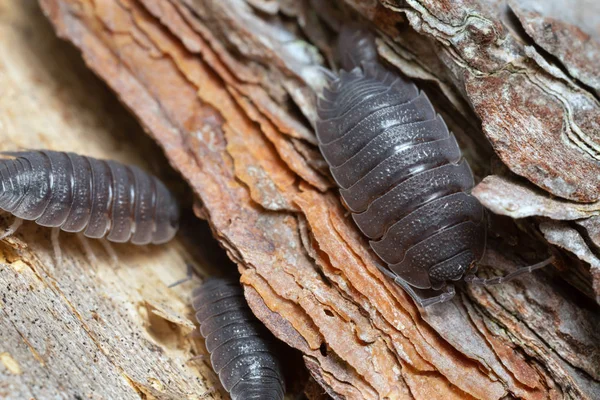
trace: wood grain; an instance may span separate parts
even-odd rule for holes
[[[168,285],[186,276],[186,264],[193,263],[202,272],[210,267],[196,256],[185,231],[168,244],[161,246],[112,245],[118,257],[116,263],[97,241],[88,241],[93,251],[93,259],[89,260],[75,235],[61,233],[62,263],[55,266],[48,230],[27,221],[16,235],[0,242],[0,397],[8,399],[58,399],[221,398],[209,366],[205,361],[188,361],[192,357],[205,351],[201,341],[187,336],[195,329],[189,304],[192,289],[199,280],[168,289]],[[69,45],[57,39],[37,3],[12,1],[0,5],[0,61],[0,150],[9,150],[33,148],[72,151],[96,157],[113,159],[137,165],[162,177],[179,193],[184,194],[183,186],[160,152],[109,90],[84,66],[78,53]],[[7,226],[12,217],[4,215],[1,226]]]
[[[592,151],[597,133],[598,105],[595,95],[524,38],[494,1],[447,2],[427,1],[313,1],[173,0],[157,2],[146,0],[41,0],[42,6],[58,34],[78,46],[88,67],[106,81],[164,151],[170,163],[183,175],[196,196],[196,214],[208,220],[213,233],[242,272],[242,282],[254,313],[282,340],[303,352],[307,369],[328,394],[337,398],[457,398],[592,399],[600,397],[599,311],[592,290],[575,290],[592,284],[589,265],[575,259],[582,253],[553,224],[539,226],[538,216],[523,220],[492,214],[487,253],[479,275],[496,275],[555,254],[556,266],[495,288],[465,287],[453,302],[420,311],[405,294],[379,272],[366,243],[340,204],[314,142],[314,68],[332,60],[336,26],[354,16],[378,31],[380,56],[401,72],[418,80],[455,134],[478,179],[491,173],[513,177],[518,173],[528,187],[536,185],[546,198],[557,195],[573,206],[598,200],[598,164]],[[595,232],[590,224],[580,226],[574,233]],[[576,278],[585,285],[574,285],[560,275]],[[559,243],[574,254],[562,250],[551,243]],[[592,247],[593,239],[582,241]]]

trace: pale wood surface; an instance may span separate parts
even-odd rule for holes
[[[335,398],[402,399],[595,399],[600,397],[598,307],[573,288],[590,287],[589,266],[582,266],[543,239],[536,219],[517,220],[491,215],[487,254],[479,274],[488,278],[555,254],[556,265],[497,287],[463,286],[453,301],[424,310],[417,309],[405,293],[379,272],[367,243],[342,207],[318,148],[311,124],[315,122],[314,72],[332,58],[336,27],[354,15],[378,32],[378,51],[397,71],[417,79],[453,131],[478,180],[489,174],[519,173],[552,194],[586,202],[595,199],[599,164],[572,147],[561,129],[566,110],[573,110],[574,121],[566,120],[577,134],[596,135],[597,102],[567,77],[557,78],[553,60],[539,53],[520,36],[514,20],[492,0],[441,2],[434,0],[325,1],[249,0],[39,0],[57,34],[75,44],[86,62],[117,94],[165,151],[170,162],[186,179],[201,202],[196,212],[209,220],[213,232],[240,268],[247,298],[253,310],[275,335],[301,352],[313,378]],[[516,10],[525,23],[544,28],[547,24]],[[558,93],[565,99],[566,109],[553,98]],[[567,171],[560,159],[578,165]],[[568,56],[548,47],[570,64]],[[527,147],[517,144],[526,137]]]
[[[198,258],[191,249],[202,246],[201,240],[187,240],[184,236],[191,237],[190,228],[167,245],[142,247],[127,245],[113,245],[118,257],[116,265],[99,243],[90,241],[96,261],[90,262],[76,236],[61,233],[63,260],[60,265],[54,265],[48,230],[26,222],[17,235],[0,242],[0,398],[17,399],[56,399],[221,398],[213,389],[216,379],[205,361],[188,359],[205,351],[201,341],[187,335],[194,330],[189,302],[192,288],[198,283],[197,279],[169,290],[168,285],[186,275],[186,265]],[[176,189],[180,185],[161,153],[110,91],[85,66],[76,50],[69,44],[58,39],[35,1],[1,1],[0,9],[0,150],[35,148],[71,151],[138,165],[169,180]],[[0,226],[5,227],[12,219],[6,216]],[[194,265],[201,271],[207,268],[203,265]]]
[[[171,165],[184,176],[196,195],[198,214],[208,219],[213,232],[239,267],[251,307],[275,335],[300,351],[314,379],[336,398],[445,399],[600,399],[599,308],[593,303],[600,278],[585,262],[600,244],[595,206],[580,207],[583,202],[598,201],[598,164],[591,148],[573,146],[596,141],[599,119],[595,82],[586,78],[594,68],[578,69],[583,55],[600,54],[600,47],[572,26],[539,17],[528,6],[554,3],[523,0],[508,2],[510,9],[492,0],[441,2],[434,0],[325,1],[315,0],[39,0],[56,33],[77,46],[88,67],[111,87],[165,152]],[[519,178],[528,200],[509,203],[512,214],[520,206],[543,203],[531,216],[556,205],[548,193],[568,199],[561,202],[589,217],[574,224],[554,214],[548,224],[536,217],[524,220],[490,215],[487,255],[479,276],[491,277],[555,254],[554,266],[494,288],[463,286],[453,301],[423,311],[377,270],[367,244],[343,209],[319,151],[311,125],[315,120],[313,69],[333,59],[336,26],[354,15],[378,32],[378,52],[395,70],[417,79],[455,134],[478,180],[490,174]],[[45,343],[47,335],[24,336],[46,366],[28,375],[14,344],[0,358],[12,385],[27,375],[36,384],[49,381],[33,378],[48,370],[55,387],[70,387],[69,398],[90,396],[90,387],[119,391],[119,399],[138,394],[166,398],[201,396],[193,363],[184,363],[196,343],[183,337],[193,327],[185,322],[190,283],[170,292],[165,284],[182,276],[186,250],[204,247],[208,239],[196,236],[187,249],[153,248],[137,256],[124,246],[119,251],[121,270],[97,267],[95,277],[83,265],[52,268],[47,233],[22,231],[18,242],[8,242],[6,259],[23,261],[22,268],[15,261],[5,275],[13,279],[15,267],[42,279],[66,310],[78,310],[69,326],[47,331],[68,335],[52,347]],[[23,132],[58,130],[61,142],[45,139],[44,147],[66,148],[66,130],[99,137],[98,126],[106,127],[117,139],[85,140],[82,152],[138,162],[162,159],[150,156],[137,127],[68,49],[66,64],[52,31],[37,10],[14,0],[2,11],[5,21],[20,21],[14,10],[35,10],[34,14],[21,13],[21,31],[11,24],[14,39],[2,41],[11,57],[11,76],[24,76],[59,107],[31,101],[33,90],[17,79],[0,86],[22,94],[18,114],[12,106],[1,106],[23,125],[2,130],[16,132],[5,148],[30,146]],[[72,366],[90,351],[74,333],[77,321],[86,321],[81,334],[101,350],[109,372],[82,373]],[[20,311],[8,320],[23,333],[39,328],[25,308],[12,305],[28,296],[7,292],[7,309]],[[69,258],[85,259],[77,242],[63,241]],[[58,110],[52,123],[35,123],[46,110]],[[150,326],[127,341],[126,326]],[[115,150],[118,139],[134,144],[129,152]],[[488,207],[508,195],[482,196]],[[38,309],[52,300],[27,300]],[[169,251],[178,253],[182,261],[165,260]],[[161,265],[153,269],[141,262],[151,258]],[[149,302],[160,311],[143,316]],[[149,166],[152,171],[163,171],[162,160]],[[72,294],[89,286],[85,299]],[[41,284],[30,284],[37,299]],[[146,357],[145,346],[158,350]],[[14,251],[25,240],[29,247]],[[35,267],[37,258],[47,267]],[[81,371],[92,370],[83,361]]]

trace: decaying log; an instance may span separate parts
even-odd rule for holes
[[[179,399],[184,398],[223,398],[207,360],[188,361],[194,356],[207,353],[200,339],[188,336],[195,328],[190,307],[191,292],[198,280],[169,289],[168,285],[186,276],[186,264],[191,263],[206,274],[214,273],[191,241],[190,229],[186,229],[167,245],[142,247],[112,244],[118,258],[113,260],[99,242],[88,240],[94,255],[86,256],[84,248],[74,235],[61,232],[62,264],[55,265],[48,229],[26,221],[16,235],[0,241],[0,399],[128,399],[151,398]],[[113,94],[85,67],[78,53],[55,36],[50,25],[35,2],[3,2],[0,8],[0,145],[1,151],[34,148],[66,150],[137,165],[162,177],[185,199],[183,185],[175,173],[164,168],[169,165],[155,144],[145,135],[136,122],[115,100]],[[2,215],[3,230],[11,221],[11,217]]]
[[[370,1],[164,0],[39,0],[59,35],[78,46],[87,65],[107,83],[163,149],[171,165],[182,174],[197,196],[196,214],[208,221],[213,233],[239,268],[252,310],[281,340],[301,351],[311,376],[334,398],[557,398],[590,399],[600,398],[600,348],[598,203],[600,196],[598,65],[598,15],[593,1],[572,2],[569,13],[556,12],[559,2],[511,1],[507,3],[482,0],[462,2],[374,0]],[[315,66],[336,62],[332,48],[337,27],[349,18],[358,18],[378,32],[378,49],[383,60],[420,83],[452,129],[479,180],[490,174],[474,191],[491,212],[488,249],[480,275],[497,275],[554,254],[555,266],[498,287],[463,287],[455,301],[419,311],[407,296],[377,270],[367,244],[342,207],[315,144],[313,80],[318,79]],[[593,14],[586,24],[577,22]]]

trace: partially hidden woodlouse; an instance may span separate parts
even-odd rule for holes
[[[470,192],[474,185],[473,175],[455,139],[424,93],[408,80],[392,72],[378,62],[374,38],[365,28],[345,27],[339,35],[338,52],[342,68],[339,75],[331,77],[318,99],[316,131],[320,149],[340,190],[342,199],[362,233],[369,238],[371,247],[387,267],[378,267],[398,283],[422,306],[450,300],[455,292],[451,282],[462,279],[481,284],[498,283],[514,276],[485,280],[475,277],[476,264],[483,256],[486,244],[486,215],[483,207]],[[423,298],[413,288],[435,290],[436,296]],[[542,267],[546,262],[530,266],[529,270]]]
[[[129,166],[113,161],[96,159],[71,153],[42,150],[1,153],[6,158],[0,159],[0,208],[16,217],[15,221],[2,237],[13,234],[23,220],[33,220],[39,225],[56,228],[53,234],[53,240],[57,239],[59,229],[68,232],[82,232],[87,238],[106,238],[113,242],[130,242],[138,245],[163,243],[172,239],[178,229],[179,219],[179,208],[175,198],[162,182],[155,177],[134,166]]]
[[[205,340],[213,368],[218,375],[223,386],[230,394],[232,399],[283,399],[285,392],[285,385],[279,361],[275,354],[269,332],[252,313],[245,300],[242,289],[238,282],[220,278],[210,278],[193,291],[193,307],[196,312],[196,318],[200,325],[200,331]]]

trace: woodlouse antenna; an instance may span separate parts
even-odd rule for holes
[[[506,275],[498,277],[485,279],[484,278],[480,278],[473,274],[464,277],[465,282],[475,285],[482,286],[489,286],[496,285],[508,282],[524,274],[530,273],[538,269],[540,269],[554,262],[556,257],[552,256],[545,260],[535,264],[520,268]]]
[[[179,285],[189,281],[193,279],[193,268],[191,264],[187,263],[186,266],[186,276],[183,278],[176,281],[172,283],[167,286],[169,288],[173,288]]]

